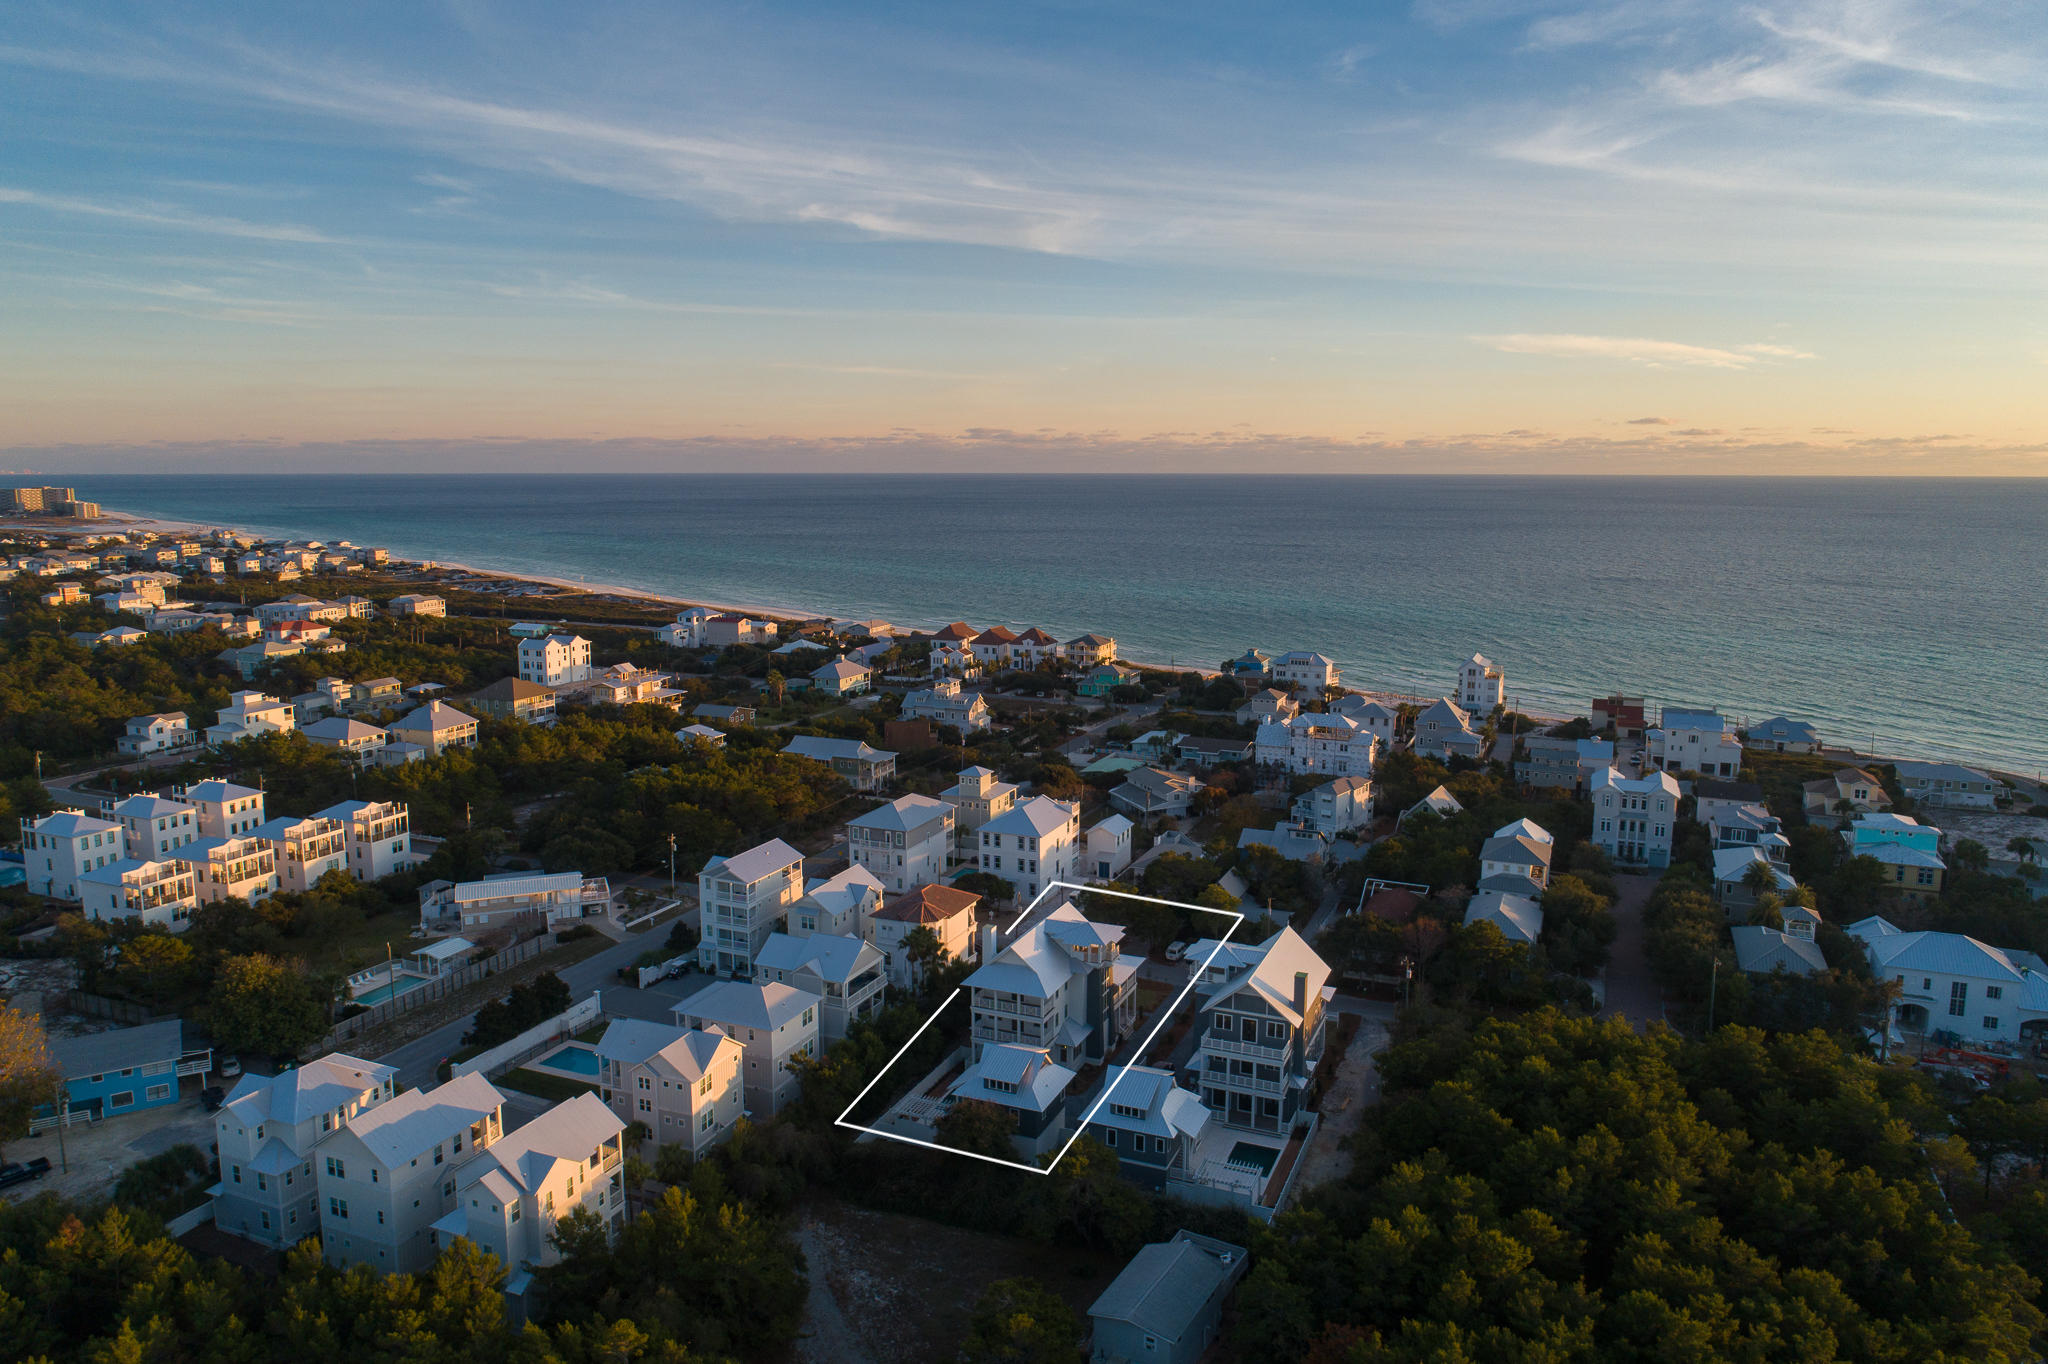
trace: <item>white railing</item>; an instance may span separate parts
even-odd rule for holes
[[[1211,1033],[1202,1036],[1199,1049],[1209,1052],[1267,1059],[1277,1062],[1284,1061],[1288,1053],[1288,1043],[1269,1044],[1261,1042],[1246,1042],[1239,1039],[1224,1038]]]

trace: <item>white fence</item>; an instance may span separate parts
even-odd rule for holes
[[[601,991],[593,991],[589,998],[501,1044],[451,1067],[451,1077],[475,1073],[485,1074],[516,1064],[547,1045],[571,1034],[602,1017]]]
[[[637,971],[637,984],[639,988],[645,988],[650,984],[663,978],[672,971],[688,966],[696,960],[697,952],[693,950],[651,966],[640,967]]]

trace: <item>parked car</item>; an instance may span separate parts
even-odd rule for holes
[[[1180,962],[1184,960],[1190,944],[1183,941],[1175,941],[1167,946],[1165,950],[1165,959],[1170,962]]]
[[[218,1061],[217,1072],[222,1079],[236,1079],[242,1074],[242,1067],[238,1058],[233,1056],[224,1056]]]
[[[0,1188],[5,1188],[32,1181],[48,1173],[52,1163],[45,1157],[39,1157],[27,1163],[10,1162],[0,1166]]]
[[[204,1109],[209,1112],[217,1111],[223,1104],[225,1097],[225,1088],[217,1085],[203,1088],[200,1095]]]

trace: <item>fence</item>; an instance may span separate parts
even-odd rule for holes
[[[503,1043],[451,1067],[451,1078],[474,1073],[484,1074],[519,1064],[549,1045],[602,1017],[601,991],[593,991],[590,997]]]
[[[338,1020],[323,1043],[329,1050],[360,1035],[367,1030],[424,1004],[440,999],[536,956],[545,948],[548,939],[543,935],[516,943],[489,957],[428,978],[418,987]]]
[[[133,1001],[112,998],[71,989],[61,994],[53,992],[45,997],[45,1007],[54,1010],[61,1008],[74,1013],[107,1019],[125,1026],[134,1026],[166,1020],[175,1016],[157,1013]]]
[[[697,952],[693,950],[656,964],[637,968],[636,984],[640,988],[645,988],[649,985],[666,977],[669,973],[693,965],[697,958]]]

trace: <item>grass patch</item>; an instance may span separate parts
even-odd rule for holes
[[[586,1043],[595,1043],[600,1039],[609,1026],[607,1022],[600,1021],[574,1035],[574,1040]]]
[[[494,1080],[494,1084],[515,1089],[542,1099],[558,1103],[572,1099],[581,1094],[597,1092],[598,1086],[522,1067]]]
[[[339,933],[317,939],[294,942],[293,946],[314,970],[351,972],[385,960],[387,942],[393,958],[402,958],[416,947],[411,932],[420,924],[417,911],[395,911],[364,919]]]

